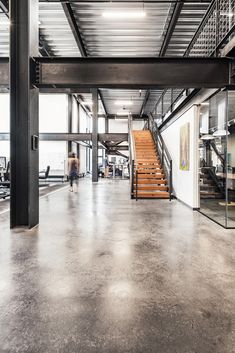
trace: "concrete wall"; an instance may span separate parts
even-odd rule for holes
[[[193,208],[199,207],[198,173],[198,135],[199,123],[198,108],[195,106],[193,106],[176,120],[175,122],[162,132],[162,136],[171,156],[173,163],[173,185],[175,196],[180,200],[189,206]],[[190,162],[189,171],[184,171],[180,170],[179,166],[180,162],[180,127],[186,123],[190,123]]]

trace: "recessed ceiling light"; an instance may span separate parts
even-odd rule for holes
[[[143,11],[117,11],[114,10],[110,11],[106,11],[102,13],[102,15],[104,18],[113,19],[131,19],[138,18],[140,19],[145,17],[146,15],[147,14]]]

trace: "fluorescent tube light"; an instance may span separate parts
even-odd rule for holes
[[[220,15],[222,16],[233,17],[234,15],[234,13],[230,12],[221,12]]]
[[[140,19],[145,17],[146,15],[147,14],[143,11],[117,11],[114,10],[110,11],[106,11],[102,13],[102,15],[104,18],[113,19],[133,19],[138,18]]]
[[[130,112],[125,110],[121,111],[119,111],[115,114],[118,116],[128,116]]]
[[[125,100],[127,101],[124,100],[122,101],[115,101],[115,105],[118,106],[128,106],[133,105],[133,102],[131,101]]]

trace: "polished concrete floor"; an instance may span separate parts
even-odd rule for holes
[[[229,203],[226,210],[226,203],[225,199],[201,199],[200,202],[200,208],[201,212],[212,219],[225,227],[235,228],[235,203],[233,202]],[[227,218],[227,223],[226,221]]]
[[[103,180],[93,186],[89,180],[82,180],[77,194],[64,189],[40,199],[41,226],[30,231],[19,230],[9,231],[9,213],[4,213],[0,217],[0,353],[170,353],[235,353],[235,230],[225,230],[198,213],[191,210],[177,201],[157,200],[141,200],[137,202],[129,199],[129,181]]]

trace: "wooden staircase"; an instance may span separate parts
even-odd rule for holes
[[[137,191],[137,198],[145,198],[169,199],[170,197],[169,191],[166,178],[158,155],[156,149],[152,136],[151,132],[148,130],[133,130],[133,137],[134,141],[136,158],[135,161],[134,184],[133,197],[136,197],[136,189]]]

